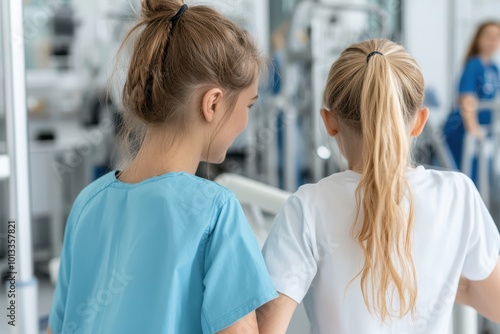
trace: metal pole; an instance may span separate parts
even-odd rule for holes
[[[285,190],[292,192],[296,191],[298,186],[297,180],[298,176],[297,160],[298,156],[297,151],[297,122],[298,112],[292,101],[287,101],[287,107],[284,112],[283,125],[284,147],[284,164],[283,168],[284,174],[284,186]],[[285,71],[282,76],[283,85],[282,89],[286,98],[289,99],[296,93],[292,84],[290,83],[292,79],[293,65],[290,64],[288,60],[288,54],[284,58],[284,67]]]
[[[25,59],[24,48],[23,13],[22,0],[1,0],[1,10],[4,77],[5,92],[7,141],[7,150],[10,160],[10,173],[9,191],[10,210],[9,214],[10,220],[15,221],[15,262],[8,265],[12,273],[11,280],[15,282],[15,298],[8,300],[10,305],[14,299],[15,311],[15,326],[9,326],[12,333],[33,334],[38,333],[37,298],[37,282],[33,274],[30,195],[29,188],[29,162],[27,120]],[[12,288],[7,283],[7,289]]]

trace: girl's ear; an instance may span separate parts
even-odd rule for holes
[[[216,110],[220,109],[220,105],[222,100],[223,93],[221,89],[217,88],[212,88],[203,95],[202,102],[201,110],[203,118],[209,123],[212,123],[215,117]]]
[[[429,109],[427,108],[422,108],[417,111],[417,112],[414,123],[413,128],[410,135],[413,137],[418,137],[422,132],[423,131],[429,116]]]
[[[333,137],[337,135],[339,131],[338,130],[338,123],[334,115],[329,111],[323,108],[322,110],[321,108],[321,115],[323,119],[324,124],[328,134]]]

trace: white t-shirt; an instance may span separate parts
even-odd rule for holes
[[[276,289],[299,303],[303,301],[315,334],[412,333],[440,334],[448,332],[460,274],[471,280],[482,280],[488,277],[496,265],[500,249],[500,234],[472,181],[461,173],[430,170],[419,167],[408,172],[408,179],[414,195],[415,216],[413,238],[413,253],[417,276],[418,292],[416,313],[414,319],[409,315],[400,320],[392,320],[387,324],[382,324],[379,316],[370,314],[365,305],[358,278],[347,288],[348,283],[359,273],[364,262],[364,256],[359,245],[351,236],[356,213],[355,191],[360,179],[360,174],[350,171],[335,174],[323,179],[319,183],[302,186],[286,203],[276,218],[263,250],[266,263]]]

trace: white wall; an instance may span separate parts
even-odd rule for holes
[[[500,20],[500,0],[404,0],[404,38],[409,52],[414,56],[421,67],[428,87],[434,88],[442,107],[437,110],[433,110],[433,121],[438,122],[443,119],[456,103],[459,76],[461,75],[465,54],[477,25],[484,20],[495,19]]]
[[[405,0],[403,10],[403,38],[408,51],[414,56],[421,68],[426,82],[426,86],[432,88],[435,92],[440,103],[440,108],[431,110],[432,122],[438,122],[446,116],[447,112],[451,109],[452,79],[449,74],[452,67],[450,60],[451,36],[449,27],[452,17],[452,13],[450,13],[448,0]]]

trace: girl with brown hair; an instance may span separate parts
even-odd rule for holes
[[[254,309],[278,296],[269,278],[258,244],[233,193],[218,185],[194,175],[200,161],[219,163],[223,161],[227,150],[233,141],[246,127],[249,110],[257,99],[259,76],[262,60],[254,42],[248,33],[209,7],[203,6],[188,7],[177,0],[143,0],[139,21],[129,33],[123,45],[134,38],[131,58],[123,94],[126,125],[122,132],[127,144],[132,137],[136,143],[126,146],[134,158],[123,170],[111,172],[84,188],[75,202],[67,222],[60,269],[49,324],[53,333],[258,333]]]
[[[280,297],[259,309],[258,318],[261,333],[284,334],[295,309],[303,300],[314,333],[350,334],[355,333],[421,333],[436,334],[447,333],[455,297],[459,302],[473,306],[482,314],[494,321],[500,322],[500,235],[473,183],[464,174],[414,168],[411,163],[411,138],[421,134],[430,112],[422,106],[424,98],[424,79],[416,62],[401,46],[388,40],[375,39],[349,46],[331,68],[324,96],[325,108],[321,112],[328,134],[334,137],[348,162],[348,170],[325,178],[316,184],[305,185],[292,195],[276,218],[263,251],[268,269]],[[463,288],[456,296],[460,280]]]

